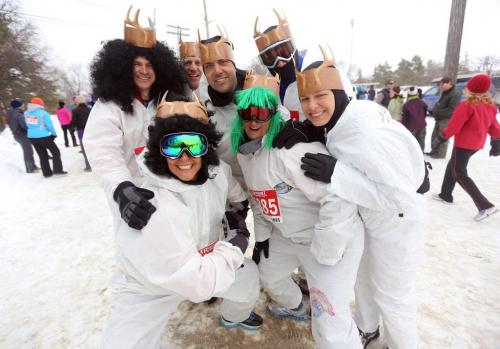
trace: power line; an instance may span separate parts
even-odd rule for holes
[[[34,19],[56,24],[57,23],[62,23],[66,24],[79,25],[89,27],[95,27],[95,25],[91,25],[86,23],[71,21],[65,19],[52,17],[36,15],[18,11],[12,11],[0,10],[1,13],[11,14],[34,18]]]

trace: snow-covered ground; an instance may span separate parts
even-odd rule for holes
[[[113,261],[114,246],[111,220],[104,196],[93,175],[83,171],[84,163],[78,147],[64,148],[61,131],[56,141],[62,153],[63,165],[70,174],[46,179],[40,174],[25,174],[20,146],[13,141],[10,130],[6,129],[0,136],[0,220],[1,224],[0,235],[0,348],[97,348],[109,309],[108,277],[115,267]],[[480,222],[471,219],[477,213],[472,201],[457,185],[454,205],[449,206],[433,201],[427,193],[429,218],[425,261],[418,278],[420,348],[500,348],[500,213]],[[295,323],[290,320],[274,320],[265,313],[266,296],[263,292],[256,310],[265,317],[265,325],[258,333],[250,334],[240,329],[229,331],[217,325],[217,305],[183,303],[165,331],[172,333],[179,348],[313,348],[307,323]],[[486,148],[471,158],[468,171],[489,200],[500,206],[500,158],[488,157],[489,146],[488,142]],[[446,160],[432,160],[431,192],[439,191],[446,164]],[[382,343],[374,343],[371,348],[380,348]],[[433,121],[429,119],[428,139]]]

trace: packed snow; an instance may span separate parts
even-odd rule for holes
[[[64,148],[61,130],[56,141],[61,151],[64,168],[70,174],[45,178],[39,173],[25,174],[21,148],[13,139],[8,128],[0,136],[0,161],[1,189],[0,272],[2,280],[0,291],[0,348],[98,348],[110,305],[109,277],[114,270],[114,242],[111,218],[104,195],[92,173],[84,172],[84,161],[79,147]],[[429,219],[426,243],[426,257],[417,281],[420,348],[500,348],[500,212],[479,223],[471,219],[477,212],[473,202],[459,186],[454,191],[454,205],[445,205],[430,198],[430,193],[439,191],[447,160],[432,160],[431,192],[427,194]],[[313,348],[308,323],[274,319],[265,313],[267,297],[263,291],[256,310],[264,316],[265,326],[256,333],[221,328],[217,321],[217,305],[183,303],[165,330],[164,340],[169,333],[179,348]],[[484,149],[472,157],[468,167],[470,175],[489,200],[500,207],[500,158],[488,157],[489,141]],[[428,145],[433,121],[428,118]],[[369,348],[381,348],[384,344],[379,340]]]

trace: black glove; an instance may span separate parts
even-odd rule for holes
[[[247,216],[247,213],[249,209],[249,204],[248,200],[244,200],[246,201],[229,203],[229,207],[225,214],[226,219],[229,230],[238,229],[246,229],[246,224],[245,220]]]
[[[447,141],[447,138],[444,137],[440,134],[432,141],[431,146],[431,151],[425,154],[428,155],[432,155],[436,153],[437,153],[439,147],[446,141]]]
[[[335,165],[337,160],[332,156],[320,153],[314,154],[310,153],[306,153],[302,159],[302,163],[301,168],[305,171],[304,175],[315,180],[320,181],[326,183],[330,183],[332,174],[333,174]]]
[[[254,248],[252,257],[253,261],[257,264],[259,264],[261,256],[261,251],[265,252],[264,253],[264,257],[267,259],[269,256],[269,239],[268,239],[261,242],[256,242]]]
[[[500,154],[500,138],[498,139],[494,139],[496,140],[491,139],[490,143],[491,147],[489,154],[491,156],[499,156]]]
[[[124,221],[132,228],[139,230],[145,226],[156,209],[148,200],[152,199],[154,197],[154,193],[149,190],[137,187],[132,183],[128,181],[120,183],[114,192],[113,196],[114,200],[118,203],[121,216]]]
[[[243,254],[244,254],[248,246],[249,238],[250,234],[248,230],[246,228],[238,230],[237,230],[236,234],[231,238],[226,241],[237,247],[241,250]]]
[[[288,149],[292,148],[295,144],[300,143],[304,143],[310,142],[308,135],[309,131],[307,126],[300,122],[296,122],[289,119],[285,124],[284,128],[281,131],[275,138],[273,141],[273,147],[280,149],[284,147]]]

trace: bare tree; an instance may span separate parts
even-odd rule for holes
[[[14,98],[20,98],[27,100],[32,96],[36,95],[44,99],[49,107],[54,107],[56,98],[55,93],[56,88],[51,75],[51,69],[46,63],[47,49],[38,45],[36,32],[33,26],[29,23],[22,20],[17,13],[18,7],[12,0],[0,0],[0,82],[0,99],[4,105],[8,105],[9,101]]]
[[[478,58],[477,63],[477,70],[490,74],[500,67],[500,58],[492,55],[488,55],[483,57]]]
[[[63,69],[54,68],[54,75],[57,79],[58,92],[61,99],[68,101],[74,96],[82,94],[86,94],[90,91],[89,71],[87,66],[82,65],[78,64],[75,64]]]

